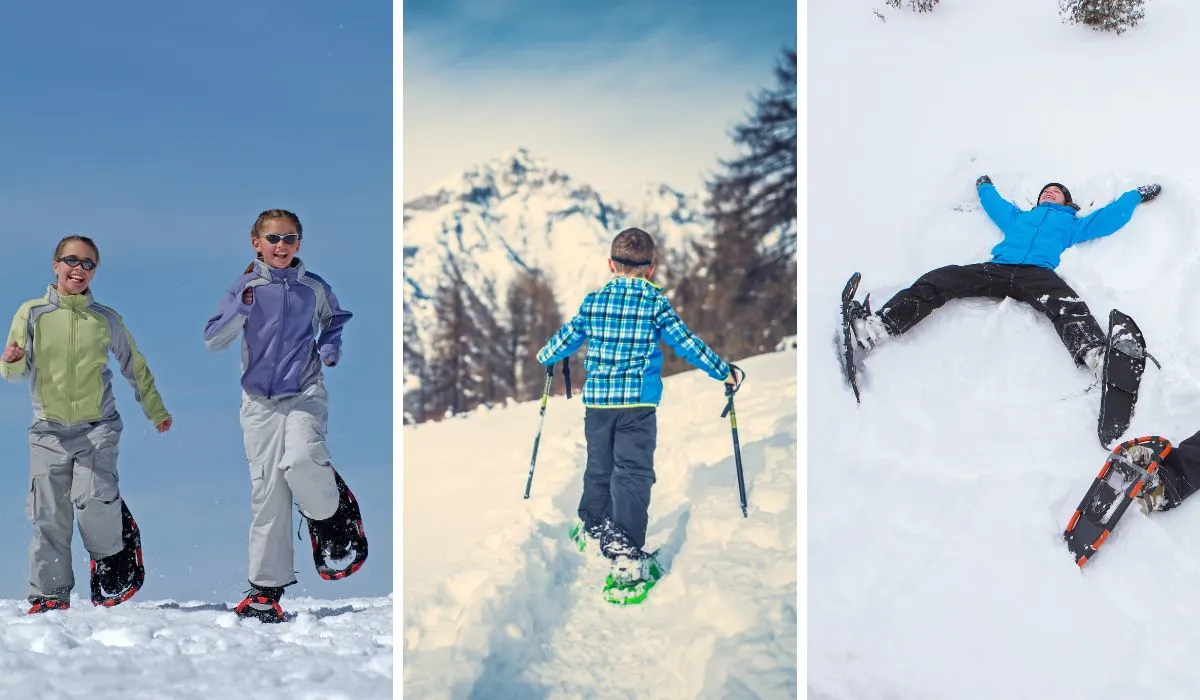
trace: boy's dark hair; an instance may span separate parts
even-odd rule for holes
[[[634,274],[644,277],[648,272],[649,266],[654,263],[655,255],[655,243],[648,233],[638,228],[629,228],[620,232],[614,239],[611,246],[610,255],[616,270],[621,273]]]

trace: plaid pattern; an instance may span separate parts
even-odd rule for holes
[[[588,347],[584,362],[587,377],[581,401],[587,406],[608,408],[657,405],[662,391],[661,373],[662,359],[659,343],[664,340],[680,356],[715,379],[723,380],[729,375],[729,366],[685,325],[656,284],[640,278],[618,276],[609,281],[604,287],[586,296],[577,314],[558,331],[536,355],[542,365],[549,365],[570,356],[587,341]]]

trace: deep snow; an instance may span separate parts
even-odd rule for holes
[[[658,439],[647,548],[659,547],[670,571],[640,607],[618,608],[600,597],[607,566],[596,552],[576,552],[566,533],[574,520],[584,464],[583,410],[577,393],[570,401],[561,395],[561,375],[548,404],[530,500],[522,500],[538,418],[538,401],[404,428],[404,697],[409,698],[740,698],[796,697],[796,550],[796,351],[792,349],[739,361],[749,375],[735,402],[750,514],[741,517],[729,421],[720,417],[725,401],[722,385],[696,370],[668,377],[658,415]]]
[[[1077,569],[1059,536],[1107,453],[1095,437],[1099,391],[1084,392],[1092,378],[1072,363],[1047,320],[1013,301],[953,301],[909,333],[871,354],[861,406],[840,380],[832,341],[841,286],[858,269],[876,307],[925,272],[941,265],[985,261],[1000,235],[978,206],[974,179],[988,173],[1002,195],[1026,209],[1046,181],[1065,182],[1086,213],[1140,184],[1160,182],[1165,191],[1114,235],[1069,249],[1057,271],[1085,298],[1103,326],[1114,306],[1136,318],[1164,369],[1148,368],[1133,423],[1123,439],[1157,433],[1178,442],[1200,428],[1198,337],[1193,309],[1200,262],[1197,246],[1195,165],[1200,146],[1192,136],[1198,98],[1191,86],[1198,51],[1188,29],[1200,22],[1200,6],[1181,0],[1147,2],[1145,23],[1120,37],[1061,23],[1054,2],[1030,0],[943,2],[928,16],[885,9],[886,24],[871,13],[877,1],[815,0],[809,4],[808,123],[808,216],[807,687],[811,699],[1194,698],[1200,678],[1193,651],[1200,643],[1195,602],[1200,581],[1200,501],[1149,518],[1134,509],[1087,568]]]

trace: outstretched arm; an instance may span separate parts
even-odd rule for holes
[[[1114,201],[1084,217],[1077,220],[1074,233],[1072,237],[1072,244],[1094,239],[1109,235],[1118,230],[1129,222],[1137,205],[1142,202],[1142,195],[1135,189],[1124,193]]]
[[[7,339],[6,346],[15,345],[22,349],[21,356],[10,362],[0,362],[0,376],[9,381],[19,382],[29,373],[32,353],[27,333],[29,316],[29,305],[22,305],[14,316]]]
[[[730,377],[730,366],[724,361],[684,324],[682,320],[669,304],[664,303],[655,315],[655,322],[662,332],[662,337],[671,348],[681,357],[713,378],[719,380],[725,380]]]
[[[580,347],[587,338],[585,324],[581,316],[577,314],[554,334],[537,354],[537,361],[543,365],[551,365],[570,356]]]
[[[1021,210],[1010,202],[1001,197],[989,177],[985,175],[980,177],[977,181],[977,191],[982,207],[992,221],[1003,230],[1007,229]]]

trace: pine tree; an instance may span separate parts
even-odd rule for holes
[[[932,12],[934,7],[938,4],[939,0],[907,0],[908,7],[915,12],[922,13]],[[885,0],[885,4],[899,10],[902,6],[902,0]]]
[[[1131,28],[1144,18],[1144,0],[1060,0],[1059,5],[1060,13],[1068,23],[1081,23],[1099,31],[1111,31],[1119,35]]]
[[[754,113],[732,133],[733,141],[746,152],[741,157],[721,164],[724,170],[707,184],[706,213],[712,225],[711,235],[691,250],[695,264],[670,295],[684,322],[724,357],[739,357],[769,351],[785,336],[795,334],[797,311],[796,284],[796,198],[797,193],[796,52],[788,50],[775,70],[777,87],[761,92],[754,101]],[[688,367],[683,362],[668,355],[664,374]]]

